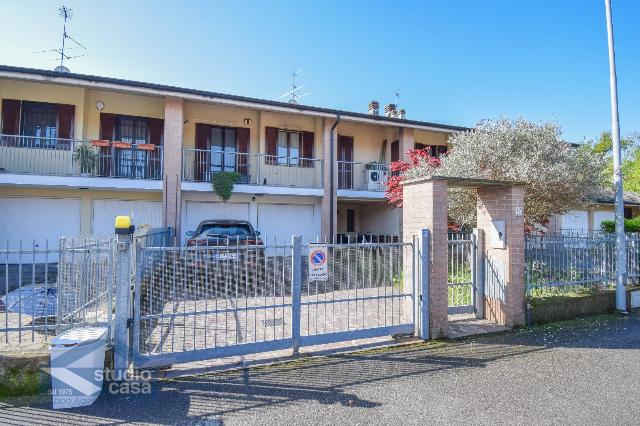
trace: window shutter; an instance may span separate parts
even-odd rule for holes
[[[236,160],[236,171],[244,177],[248,177],[249,172],[248,167],[248,158],[250,138],[250,129],[246,128],[236,128],[237,142],[237,150],[238,154]],[[247,182],[251,180],[243,178],[241,182]]]
[[[267,156],[265,159],[265,164],[276,164],[277,148],[277,129],[272,127],[266,127],[266,144],[265,149]]]
[[[392,142],[391,145],[391,162],[394,162],[399,161],[400,157],[399,146],[399,141],[395,140],[397,141]]]
[[[2,134],[11,135],[19,135],[20,113],[20,107],[21,103],[19,100],[7,99],[3,99],[2,104]]]
[[[301,167],[314,167],[314,162],[310,160],[313,159],[314,137],[314,133],[306,131],[302,135],[302,157],[306,159],[301,161]]]
[[[74,115],[75,111],[75,105],[70,105],[58,104],[58,121],[57,134],[58,138],[65,139],[69,139],[73,138]]]
[[[100,113],[100,139],[113,141],[115,138],[115,131],[116,115],[108,113]],[[99,176],[110,176],[111,171],[112,153],[111,147],[100,147],[99,154]]]
[[[157,146],[162,146],[163,134],[164,121],[162,119],[150,118],[149,121],[149,143],[153,144]]]
[[[210,162],[209,141],[211,127],[209,125],[201,123],[196,123],[196,135],[195,148],[199,151],[194,151],[194,159],[193,157],[194,165],[194,179],[197,181],[202,181],[205,176],[208,176]]]
[[[445,155],[448,153],[448,147],[446,146],[438,146],[437,149],[437,154],[438,156]]]

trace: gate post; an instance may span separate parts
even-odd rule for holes
[[[291,292],[292,296],[292,302],[291,306],[292,312],[291,331],[293,346],[293,355],[298,355],[300,343],[300,331],[301,323],[300,319],[301,313],[301,296],[302,276],[301,237],[295,234],[292,238],[292,288]]]
[[[115,296],[115,313],[113,322],[114,362],[115,377],[123,379],[128,368],[129,340],[128,322],[130,311],[131,269],[131,243],[130,218],[125,216],[118,216],[116,219],[116,254],[115,259],[116,263],[115,268],[116,287]]]
[[[419,337],[423,340],[428,340],[430,335],[429,311],[430,305],[430,299],[429,295],[430,289],[430,238],[431,238],[429,229],[421,229],[421,236],[418,262],[420,270],[420,293],[418,297],[420,314]]]
[[[472,264],[473,293],[475,316],[480,319],[484,318],[484,306],[485,302],[484,297],[485,280],[484,263],[484,234],[482,229],[474,228],[472,236],[473,240],[473,245],[472,249],[473,253],[472,260]]]

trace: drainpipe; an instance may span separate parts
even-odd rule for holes
[[[330,224],[329,228],[330,234],[329,238],[330,238],[329,242],[332,242],[334,238],[334,204],[335,191],[334,184],[334,163],[335,165],[334,157],[335,159],[334,150],[334,140],[335,142],[334,131],[341,120],[339,111],[336,115],[336,122],[332,125],[330,133],[330,199]]]

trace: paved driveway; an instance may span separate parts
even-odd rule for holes
[[[303,360],[282,365],[154,384],[153,396],[114,396],[105,392],[92,407],[59,412],[50,411],[48,399],[24,400],[0,404],[0,424],[19,424],[25,423],[83,425],[96,423],[223,424],[427,424],[435,423],[492,424],[637,424],[640,417],[638,394],[640,375],[640,316],[635,314],[628,318],[604,317],[491,336],[478,337],[456,342],[423,344],[394,349]]]

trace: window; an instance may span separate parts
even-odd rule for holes
[[[627,219],[632,219],[633,217],[633,211],[631,207],[624,207],[624,218]]]
[[[139,117],[119,116],[117,118],[116,139],[120,141],[135,144],[145,144],[150,139],[148,138],[149,124],[148,119]]]
[[[210,144],[209,148],[211,152],[211,172],[221,172],[219,171],[231,172],[235,171],[236,167],[237,138],[236,136],[236,128],[211,127]]]
[[[299,165],[300,152],[302,135],[300,132],[289,131],[285,130],[278,130],[277,149],[277,164],[282,165],[292,165],[296,166]]]
[[[149,123],[148,118],[127,116],[116,116],[116,140],[132,144],[133,145],[148,143],[149,137]],[[145,168],[146,152],[141,150],[119,149],[115,149],[116,159],[116,176],[123,177],[132,178],[144,176],[145,172]]]
[[[44,147],[54,147],[56,143],[55,139],[57,136],[57,128],[58,110],[55,104],[35,102],[25,102],[22,103],[21,129],[20,134],[23,136],[28,136],[38,138],[28,143],[29,146]]]
[[[347,209],[347,232],[355,232],[355,210],[353,209]]]
[[[418,150],[427,149],[429,153],[432,157],[439,157],[442,155],[446,154],[448,150],[447,146],[429,145],[421,143],[415,143],[414,145],[414,149]]]

